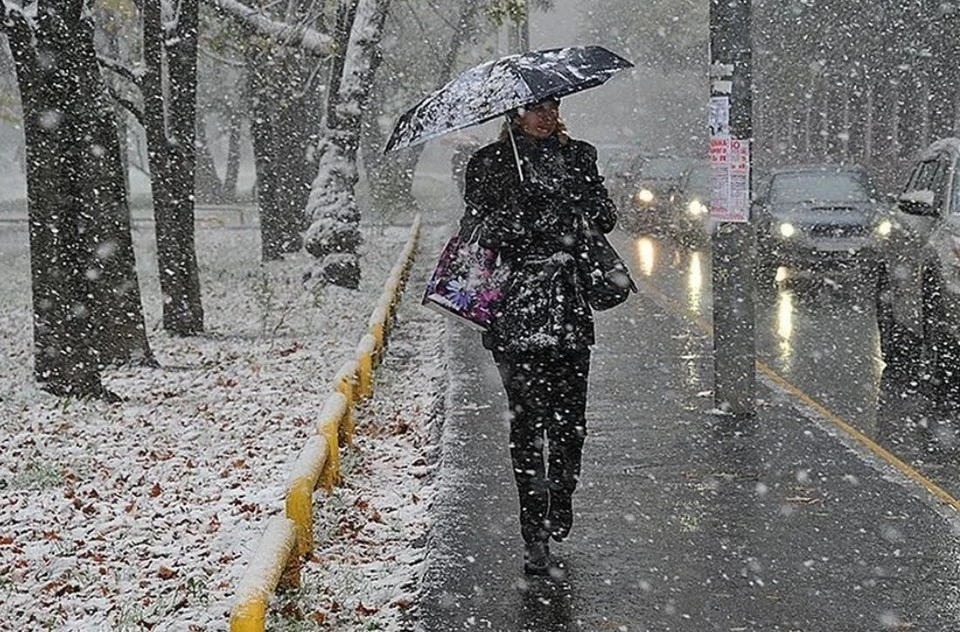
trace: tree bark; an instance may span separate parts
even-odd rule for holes
[[[15,61],[22,102],[27,153],[28,202],[34,318],[35,374],[42,387],[56,395],[113,398],[101,385],[101,364],[152,358],[146,338],[130,232],[129,215],[115,114],[106,100],[106,86],[100,74],[95,51],[93,27],[83,0],[45,6],[32,22],[20,15],[8,15],[5,27]]]
[[[371,94],[374,76],[381,60],[379,46],[390,0],[348,0],[341,2],[336,36],[339,42],[347,34],[348,44],[342,48],[343,54],[337,56],[332,71],[328,94],[328,106],[325,133],[319,148],[319,173],[314,181],[307,212],[314,219],[305,237],[306,250],[321,260],[319,269],[310,274],[325,282],[353,289],[358,288],[361,274],[357,250],[362,240],[359,224],[361,216],[355,200],[355,189],[358,179],[357,162],[362,126],[362,115]]]
[[[302,234],[306,226],[304,212],[316,166],[308,159],[319,129],[321,105],[313,78],[315,74],[304,56],[288,49],[267,43],[267,50],[250,48],[247,56],[250,69],[249,93],[252,103],[251,129],[257,174],[257,194],[261,223],[262,258],[266,261],[280,259],[283,254],[299,251],[302,246]]]
[[[203,332],[203,312],[200,295],[199,274],[195,248],[194,209],[194,193],[196,166],[196,101],[198,10],[197,0],[182,0],[173,38],[165,31],[160,0],[144,0],[143,5],[143,40],[145,71],[142,80],[145,125],[148,142],[161,290],[163,294],[163,327],[172,335],[187,336]]]
[[[234,201],[237,197],[237,191],[241,153],[240,147],[241,139],[241,130],[242,124],[241,117],[234,113],[229,116],[229,125],[228,148],[223,189],[225,197],[227,201]]]
[[[197,163],[195,194],[196,201],[202,203],[221,203],[225,200],[224,185],[217,173],[214,159],[210,148],[206,130],[206,122],[202,116],[198,116],[196,133]]]
[[[318,174],[312,185],[305,214],[313,220],[304,237],[304,248],[320,261],[318,269],[310,272],[310,277],[318,281],[352,289],[359,288],[361,273],[357,251],[363,240],[359,227],[361,216],[355,204],[354,190],[358,177],[355,159],[357,149],[353,150],[354,160],[350,161],[350,138],[339,113],[343,97],[341,91],[347,58],[352,52],[350,48],[351,36],[362,0],[340,0],[334,36],[336,54],[333,59],[328,86],[325,128],[317,148]]]

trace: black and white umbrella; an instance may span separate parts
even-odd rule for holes
[[[600,46],[585,46],[534,51],[505,57],[469,69],[443,87],[429,95],[400,117],[385,147],[385,152],[422,143],[454,131],[480,124],[506,114],[512,110],[553,97],[561,97],[601,85],[618,71],[633,66],[631,62]]]

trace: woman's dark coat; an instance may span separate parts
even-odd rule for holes
[[[597,168],[597,151],[590,143],[569,139],[563,142],[556,136],[540,141],[517,133],[516,138],[524,173],[524,182],[520,180],[510,141],[499,141],[480,149],[467,164],[465,183],[466,212],[461,222],[461,236],[476,235],[483,246],[496,250],[511,270],[502,306],[491,329],[482,336],[485,348],[506,353],[520,353],[549,349],[570,351],[586,349],[595,342],[592,314],[583,294],[583,279],[576,260],[582,255],[585,219],[605,234],[616,225],[616,207],[609,197]]]

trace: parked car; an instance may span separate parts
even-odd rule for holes
[[[671,207],[672,211],[670,223],[671,235],[681,243],[693,247],[701,247],[709,241],[713,224],[710,219],[709,212],[713,185],[710,165],[703,161],[687,169],[672,197]]]
[[[888,212],[872,185],[867,171],[861,166],[815,165],[774,169],[760,188],[752,206],[752,220],[756,226],[758,287],[762,289],[773,286],[778,266],[785,266],[803,272],[860,273],[873,270],[876,260],[878,246],[884,237]]]
[[[627,171],[629,175],[623,191],[623,197],[618,201],[623,224],[626,229],[642,232],[664,233],[669,229],[671,217],[671,195],[675,197],[683,175],[691,163],[691,159],[668,156],[659,156],[655,157],[639,156]]]
[[[882,357],[887,366],[907,370],[922,358],[932,384],[956,388],[960,383],[960,245],[960,139],[951,138],[935,142],[923,152],[913,165],[889,226],[888,244],[878,265],[877,278],[876,309]]]

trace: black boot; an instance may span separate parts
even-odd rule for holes
[[[548,516],[550,535],[555,541],[559,542],[563,540],[568,536],[571,529],[573,520],[572,501],[572,495],[565,491],[550,490],[550,502]]]
[[[549,574],[552,563],[549,552],[549,547],[546,541],[525,542],[524,561],[524,572],[529,575],[537,575],[544,576]]]

